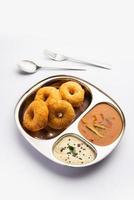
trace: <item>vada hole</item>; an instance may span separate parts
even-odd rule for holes
[[[43,98],[44,102],[45,101],[48,99],[49,95],[44,95]]]
[[[29,114],[31,121],[34,117],[34,113],[32,109],[29,113]]]
[[[59,112],[58,114],[57,112],[57,117],[60,118],[64,117],[63,116],[63,113]]]
[[[69,92],[72,96],[75,92],[74,89],[70,89]]]

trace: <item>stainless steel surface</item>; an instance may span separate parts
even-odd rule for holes
[[[21,60],[21,61],[17,63],[17,65],[20,71],[30,74],[37,72],[37,70],[41,69],[42,68],[46,69],[47,70],[79,70],[81,71],[86,70],[86,69],[78,67],[70,67],[72,68],[64,67],[52,67],[42,66],[38,66],[35,62],[28,60]]]
[[[59,62],[67,60],[73,62],[81,64],[88,65],[94,67],[105,69],[109,70],[111,69],[109,65],[103,64],[99,64],[94,62],[90,62],[77,59],[71,57],[65,56],[61,54],[55,53],[48,50],[46,50],[44,51],[45,55],[46,55],[51,59],[56,61],[60,61]]]
[[[90,83],[87,82],[79,78],[71,76],[59,75],[51,77],[50,77],[41,81],[28,90],[20,99],[16,106],[15,113],[15,120],[18,128],[21,133],[30,144],[41,153],[48,158],[53,161],[62,165],[64,165],[72,167],[83,167],[92,165],[100,161],[110,154],[118,144],[120,141],[123,135],[125,127],[125,120],[124,115],[121,109],[114,100],[98,88]],[[34,138],[29,135],[28,134],[23,128],[20,122],[19,118],[21,107],[24,101],[34,92],[38,89],[46,84],[50,83],[59,80],[66,80],[64,81],[72,80],[80,82],[81,84],[82,85],[90,88],[93,98],[91,103],[88,107],[68,128],[64,130],[61,134],[54,138],[49,140],[43,140]],[[77,126],[81,118],[88,112],[97,104],[103,102],[107,102],[108,104],[112,104],[117,110],[120,113],[123,125],[122,131],[120,135],[112,144],[105,146],[99,146],[92,143],[87,140],[79,131]],[[53,146],[59,139],[65,135],[70,133],[74,134],[81,139],[85,141],[92,147],[95,149],[97,155],[95,160],[92,162],[87,164],[79,165],[68,165],[56,159],[53,154]]]

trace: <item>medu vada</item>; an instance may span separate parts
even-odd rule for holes
[[[64,100],[58,100],[57,102],[50,105],[49,108],[49,109],[48,126],[54,129],[63,129],[65,128],[71,123],[75,116],[75,113],[73,108],[72,105],[68,102]]]
[[[83,103],[84,99],[84,95],[85,91],[84,90],[79,83],[73,81],[69,81],[64,83],[60,86],[59,91],[60,89],[60,93],[62,97],[62,99],[66,100],[71,103],[73,107],[78,107]]]
[[[54,100],[52,99],[56,100],[56,101],[61,99],[61,96],[59,90],[54,87],[48,86],[44,87],[43,87],[38,90],[35,96],[35,100],[44,100],[42,101],[46,102],[47,105],[51,103],[51,100]]]
[[[23,126],[30,131],[35,132],[45,128],[47,124],[48,120],[48,112],[49,114],[48,108],[45,102],[41,100],[36,100],[32,102],[27,108],[24,113],[23,118]]]

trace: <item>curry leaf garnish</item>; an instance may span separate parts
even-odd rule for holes
[[[77,154],[75,151],[75,147],[74,147],[70,145],[68,145],[68,147],[73,156],[75,157]]]

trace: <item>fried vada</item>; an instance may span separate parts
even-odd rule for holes
[[[73,120],[75,116],[75,113],[73,108],[71,104],[68,102],[64,100],[58,100],[57,102],[50,105],[49,106],[49,113],[48,122],[48,126],[54,129],[63,129],[67,127]]]
[[[35,100],[44,100],[42,101],[46,102],[47,105],[51,103],[51,100],[55,100],[56,101],[61,99],[61,96],[59,90],[54,87],[48,86],[44,87],[43,87],[38,90],[35,96]]]
[[[73,81],[69,81],[64,83],[60,86],[59,91],[60,89],[60,95],[61,93],[62,99],[63,99],[71,103],[73,107],[78,107],[83,103],[84,99],[84,95],[85,91],[84,90],[79,83]]]
[[[49,114],[48,108],[45,102],[41,100],[36,100],[32,102],[27,108],[24,113],[23,118],[23,126],[30,131],[35,132],[45,128],[47,124],[48,120],[48,112]]]

